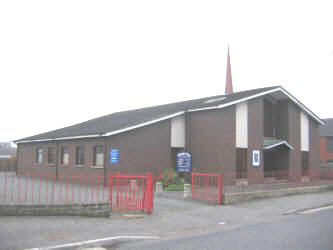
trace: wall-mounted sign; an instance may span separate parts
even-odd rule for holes
[[[119,159],[119,149],[112,149],[111,147],[110,152],[110,163],[118,163]]]
[[[252,166],[255,167],[260,167],[260,151],[258,150],[253,150],[252,153]]]
[[[192,170],[192,157],[190,153],[189,152],[182,151],[178,153],[177,152],[176,161],[176,166],[177,172],[191,172]]]

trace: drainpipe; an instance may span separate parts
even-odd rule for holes
[[[104,170],[103,178],[103,182],[105,187],[106,179],[106,161],[107,155],[106,157],[107,151],[107,137],[104,137],[104,167],[103,172]]]
[[[58,180],[58,146],[59,142],[57,140],[56,142],[56,180]]]
[[[17,176],[18,173],[18,167],[19,163],[18,165],[19,155],[19,144],[17,144],[16,155],[16,169],[15,170]],[[10,170],[13,171],[13,169]]]
[[[189,151],[190,143],[190,129],[189,114],[187,109],[185,109],[184,120],[185,118],[185,148],[185,152],[187,152]],[[192,172],[186,172],[182,174],[186,181],[186,179],[190,180],[192,175]]]

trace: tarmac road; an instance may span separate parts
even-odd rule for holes
[[[0,216],[0,249],[13,250],[41,247],[46,247],[63,244],[116,236],[157,236],[167,240],[190,237],[210,233],[213,239],[215,233],[222,233],[222,239],[224,234],[229,235],[225,240],[238,239],[244,235],[246,241],[254,240],[251,244],[255,244],[266,233],[265,225],[272,225],[266,230],[275,230],[275,224],[281,223],[281,230],[291,230],[291,228],[284,229],[282,226],[289,220],[300,218],[307,219],[306,215],[284,215],[287,211],[298,209],[311,208],[329,204],[333,204],[333,191],[323,193],[288,196],[242,203],[224,206],[217,206],[213,204],[188,200],[184,201],[181,197],[182,193],[171,192],[164,197],[154,196],[154,212],[150,215],[143,214],[142,218],[131,219],[114,214],[109,218],[95,218],[62,216],[51,216],[47,217],[39,216],[15,216]],[[323,233],[317,228],[316,240],[321,240],[330,228],[330,236],[333,235],[333,229],[328,227],[333,224],[333,214],[327,214],[326,221],[314,221],[310,224],[323,223]],[[206,245],[214,244],[214,240],[201,244]],[[276,232],[274,236],[278,241],[280,233]],[[227,222],[220,226],[219,222]],[[240,235],[236,232],[245,232]],[[288,226],[293,227],[292,222]],[[246,237],[247,233],[252,237]]]
[[[145,242],[127,244],[108,249],[126,250],[133,249],[141,250],[140,249],[182,250],[185,249],[231,249],[235,250],[246,249],[256,249],[260,250],[275,249],[290,249],[294,250],[307,249],[318,249],[325,250],[333,249],[333,208],[329,208],[331,209],[299,215],[292,214],[287,216],[280,220],[272,222],[262,222],[248,225],[247,223],[238,228],[227,229],[229,224],[221,225],[221,229],[213,233],[207,233],[203,232],[197,235],[188,237],[182,237]]]

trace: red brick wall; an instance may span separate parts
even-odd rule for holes
[[[106,173],[117,172],[132,174],[150,172],[157,176],[161,173],[163,169],[172,167],[171,148],[171,120],[167,120],[153,124],[108,137],[107,142],[107,147],[108,151],[106,160],[107,164]],[[109,161],[109,149],[112,148],[119,149],[119,163],[115,164],[111,164]]]
[[[63,175],[81,175],[79,174],[87,175],[103,175],[104,171],[103,169],[98,169],[92,168],[93,164],[93,154],[94,146],[99,145],[104,145],[106,139],[102,138],[96,138],[92,139],[82,139],[74,140],[58,141],[58,176]],[[43,174],[56,175],[56,164],[50,165],[48,163],[48,147],[52,147],[57,148],[57,142],[46,142],[24,143],[18,145],[18,174]],[[76,166],[75,161],[75,154],[76,146],[85,146],[85,167],[80,167]],[[61,155],[60,151],[62,146],[67,146],[69,150],[69,164],[65,166],[65,165],[60,164],[61,160]],[[41,164],[36,164],[36,148],[43,148],[43,159]]]
[[[39,174],[56,175],[56,170],[58,175],[99,175],[108,174],[112,172],[131,173],[144,173],[151,172],[158,176],[163,169],[172,167],[170,139],[171,133],[171,124],[170,120],[161,122],[122,133],[110,136],[106,138],[102,137],[98,138],[82,139],[45,142],[23,143],[18,145],[18,174]],[[106,145],[106,164],[105,168],[93,168],[94,162],[94,147],[98,145]],[[85,146],[85,166],[77,166],[75,161],[76,149],[77,146]],[[48,147],[52,147],[57,148],[58,143],[58,164],[48,165]],[[119,163],[113,165],[109,161],[109,152],[110,148],[114,148],[119,149]],[[68,146],[69,154],[69,164],[65,166],[61,164],[61,147]],[[43,159],[41,164],[36,164],[36,148],[43,148]]]
[[[327,152],[326,147],[327,141],[326,137],[320,137],[319,140],[319,151],[320,159],[321,163],[326,164],[327,162],[327,160],[333,160],[333,152]]]
[[[247,167],[247,174],[249,183],[262,183],[264,176],[263,177],[264,164],[263,149],[264,127],[264,118],[263,114],[264,102],[262,97],[251,100],[248,101],[248,132]],[[253,150],[260,150],[260,167],[252,167],[252,154]]]
[[[235,139],[235,106],[231,106],[223,109],[203,111],[194,112],[190,114],[189,124],[190,136],[189,146],[192,157],[193,170],[216,173],[228,173],[235,174],[235,162],[236,158]]]

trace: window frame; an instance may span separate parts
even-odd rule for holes
[[[309,176],[309,152],[307,151],[301,151],[301,170],[302,176]]]
[[[333,152],[333,137],[327,137],[326,140],[326,152]]]
[[[37,147],[35,153],[36,151],[35,163],[38,164],[42,164],[43,160],[43,149],[41,147]]]
[[[274,138],[276,135],[276,102],[273,101],[273,100],[266,98],[264,98],[263,105],[263,126],[264,137],[270,138]]]
[[[236,179],[247,179],[247,170],[248,164],[247,162],[248,158],[247,153],[248,149],[246,148],[236,148]]]
[[[83,146],[76,146],[75,157],[75,165],[77,166],[81,166],[81,167],[85,166],[85,147]],[[80,150],[80,149],[83,149],[81,153]],[[80,161],[83,160],[82,162]]]
[[[56,151],[55,147],[48,147],[48,165],[55,165],[56,163]],[[53,154],[53,162],[50,162],[51,156],[50,158],[51,154]]]
[[[61,146],[61,151],[60,158],[61,156],[60,163],[60,164],[64,166],[68,166],[69,165],[69,156],[70,158],[69,151],[69,147],[67,146],[63,146],[62,148]],[[64,161],[64,157],[66,153],[68,155],[67,160],[68,161],[66,164]],[[66,148],[66,152],[65,150]]]
[[[94,145],[93,158],[93,166],[96,167],[100,167],[100,168],[104,167],[105,151],[104,145],[96,145],[95,147]],[[97,154],[102,154],[103,156],[103,163],[101,164],[97,164]],[[97,152],[97,149],[100,148],[102,149],[101,152]]]

